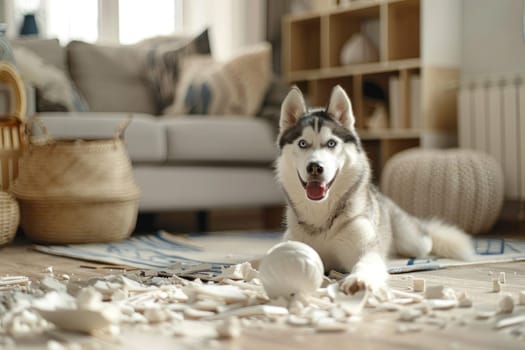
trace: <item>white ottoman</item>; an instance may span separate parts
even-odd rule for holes
[[[388,161],[382,173],[381,184],[382,191],[406,211],[418,217],[426,218],[439,217],[452,224],[459,226],[467,232],[474,234],[486,232],[491,228],[499,216],[503,201],[504,189],[503,171],[500,164],[493,158],[487,154],[476,151],[459,149],[438,150],[421,149],[417,148],[401,152],[397,154]]]

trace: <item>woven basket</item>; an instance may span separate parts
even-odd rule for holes
[[[17,229],[19,224],[20,215],[19,214],[19,207],[17,202],[12,196],[5,192],[0,192],[0,245],[6,244],[12,241],[16,234]]]
[[[121,137],[129,119],[117,130],[113,138],[93,140],[56,140],[51,137],[42,121],[35,117],[31,122],[36,121],[43,131],[43,138],[30,140],[20,162],[20,173],[11,190],[19,202],[21,214],[21,226],[28,237],[36,241],[50,243],[81,243],[118,241],[127,238],[135,227],[138,210],[139,189],[134,181],[131,164]]]
[[[0,116],[0,190],[7,191],[18,174],[18,164],[24,145],[24,123],[26,111],[26,98],[23,83],[16,70],[10,63],[1,60],[0,65],[0,82],[5,83],[12,87],[14,100],[14,106],[12,114]]]

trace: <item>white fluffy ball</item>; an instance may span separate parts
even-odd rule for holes
[[[286,241],[278,244],[271,248],[263,258],[260,265],[260,278],[269,297],[273,298],[281,296],[286,297],[290,297],[297,294],[308,295],[314,292],[321,286],[323,278],[324,267],[320,257],[316,251],[306,244],[295,241]]]

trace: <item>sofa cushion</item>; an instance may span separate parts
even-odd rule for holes
[[[79,113],[55,113],[49,112],[47,113],[41,113],[40,116],[52,137],[59,138],[103,138],[112,137],[114,133],[120,124],[129,114],[123,113],[93,113],[89,112]],[[124,138],[126,143],[131,160],[135,162],[164,162],[166,159],[166,135],[164,127],[156,118],[150,115],[140,114],[133,114],[131,122],[124,134]],[[33,130],[35,134],[41,133],[38,127],[33,124]]]
[[[142,193],[139,204],[139,211],[154,212],[175,210],[253,207],[259,207],[280,205],[284,204],[284,196],[274,179],[274,172],[268,167],[260,167],[182,166],[176,167],[142,164],[133,167],[136,182],[140,188]]]
[[[235,117],[207,118],[186,117],[173,119],[164,118],[162,122],[166,125],[168,148],[168,160],[172,161],[221,162],[257,162],[264,163],[273,161],[276,156],[276,148],[274,142],[274,134],[270,125],[265,121],[257,118]]]
[[[91,111],[98,112],[127,112],[155,114],[157,110],[155,97],[149,85],[144,68],[144,51],[135,46],[105,46],[74,41],[67,46],[68,60],[71,77],[87,101]]]

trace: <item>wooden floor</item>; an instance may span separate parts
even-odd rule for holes
[[[457,291],[467,291],[474,301],[474,307],[437,312],[437,319],[446,321],[442,325],[424,324],[422,331],[403,333],[398,332],[401,322],[397,320],[398,314],[370,309],[364,309],[361,321],[352,323],[347,333],[314,333],[312,330],[271,325],[243,330],[242,335],[238,339],[223,341],[213,340],[204,344],[188,345],[179,338],[149,333],[145,331],[124,331],[123,344],[117,345],[108,345],[108,348],[137,349],[187,348],[240,349],[334,349],[340,348],[367,349],[525,349],[525,338],[510,334],[509,330],[494,330],[495,320],[475,320],[475,309],[496,309],[499,299],[503,293],[512,293],[516,299],[518,292],[525,289],[525,263],[501,263],[496,264],[472,266],[425,272],[414,273],[410,275],[425,278],[428,283],[442,284]],[[28,243],[21,242],[0,249],[0,276],[22,274],[36,279],[45,275],[45,267],[53,266],[55,274],[68,273],[74,280],[110,273],[106,270],[99,270],[80,267],[85,263],[75,260],[47,255],[33,251]],[[491,274],[506,271],[507,281],[501,293],[492,293]],[[396,288],[408,290],[409,282],[407,275],[396,275],[391,277],[390,284]],[[45,348],[45,343],[35,339],[31,340],[25,339],[21,348]],[[513,315],[525,314],[525,306],[517,306]],[[514,229],[513,236],[525,239],[520,227],[519,230]]]

